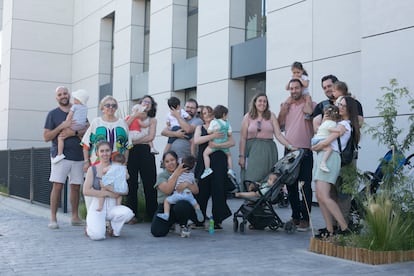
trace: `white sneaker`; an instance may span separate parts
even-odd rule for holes
[[[213,170],[211,168],[207,168],[207,170],[206,168],[200,178],[203,179],[207,177],[208,176],[213,173]]]
[[[234,171],[231,169],[229,169],[227,173],[228,176],[234,179],[236,179],[236,175]]]
[[[169,219],[169,214],[167,213],[158,213],[157,216],[158,217],[166,221],[170,220]]]
[[[51,229],[59,229],[59,224],[58,226],[57,222],[51,222],[48,224],[48,228]]]
[[[54,164],[55,164],[59,162],[65,158],[65,155],[63,154],[59,155],[58,155],[54,158],[53,158],[51,162]]]
[[[191,232],[190,228],[184,225],[182,225],[181,228],[181,232],[180,234],[182,238],[189,238],[191,234]]]
[[[321,163],[319,167],[321,171],[322,170],[324,172],[325,172],[329,173],[330,171],[328,167],[325,165],[327,164]]]

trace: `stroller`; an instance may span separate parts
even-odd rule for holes
[[[382,184],[386,178],[391,176],[384,174],[384,167],[388,165],[391,162],[395,162],[395,164],[392,168],[394,174],[402,170],[403,175],[410,177],[414,177],[414,162],[410,159],[414,159],[414,153],[406,157],[399,151],[389,150],[384,156],[375,171],[376,172],[366,171],[362,174],[362,180],[359,187],[358,192],[358,196],[353,198],[351,202],[350,218],[349,226],[353,231],[357,231],[360,225],[360,221],[364,216],[363,209],[363,202],[366,200],[366,196],[376,194]]]
[[[291,222],[283,223],[280,218],[274,210],[272,205],[279,203],[283,198],[280,192],[281,189],[284,184],[289,185],[296,183],[299,174],[300,166],[303,157],[304,151],[300,149],[295,151],[291,152],[286,155],[274,165],[271,171],[272,173],[276,173],[278,177],[269,190],[258,198],[246,198],[245,202],[240,207],[233,215],[233,229],[235,233],[239,230],[243,234],[248,220],[252,228],[262,230],[267,227],[274,231],[283,226],[286,232],[291,233],[295,232],[296,226]],[[239,225],[238,217],[242,219]]]

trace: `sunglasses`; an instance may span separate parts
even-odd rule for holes
[[[117,109],[115,108],[117,108],[117,104],[104,104],[104,107],[109,108]]]
[[[257,121],[257,132],[260,132],[261,131],[261,127],[262,123],[261,121]]]
[[[148,104],[152,104],[153,103],[149,100],[143,100],[142,103]]]

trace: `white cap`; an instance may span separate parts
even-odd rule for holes
[[[83,89],[80,89],[73,92],[72,93],[72,97],[78,100],[85,106],[89,98],[88,93],[87,91]]]

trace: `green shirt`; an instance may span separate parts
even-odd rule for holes
[[[157,194],[157,200],[158,204],[162,204],[167,196],[170,196],[166,194],[158,189],[158,186],[162,183],[167,182],[170,177],[172,174],[165,170],[164,171],[157,175],[157,181],[154,186],[158,191]]]

